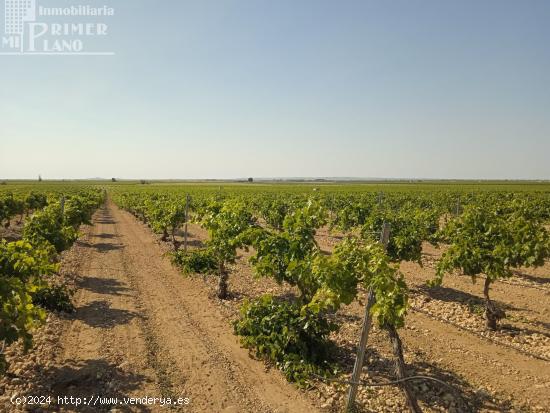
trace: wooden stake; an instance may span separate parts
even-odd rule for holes
[[[346,412],[353,412],[355,407],[355,401],[357,394],[359,383],[364,362],[365,351],[372,322],[372,318],[370,311],[376,300],[374,292],[370,289],[369,289],[367,301],[365,308],[365,313],[362,327],[360,340],[358,345],[356,358],[352,375],[351,383],[346,403]],[[380,236],[380,242],[386,249],[389,241],[390,231],[390,226],[388,223],[384,223]]]
[[[380,192],[378,195],[378,206],[381,206],[382,205],[383,197],[383,192]]]
[[[188,194],[186,197],[185,216],[184,236],[184,252],[187,253],[188,243],[188,213],[190,200],[190,196]]]
[[[384,222],[380,238],[380,242],[384,247],[384,249],[387,249],[389,243],[390,233],[391,227],[389,223]]]

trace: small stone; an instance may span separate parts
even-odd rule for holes
[[[479,397],[485,398],[490,397],[490,395],[487,391],[483,389],[480,389],[476,392]]]

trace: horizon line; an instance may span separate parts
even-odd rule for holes
[[[359,177],[321,177],[248,177],[226,178],[126,178],[120,178],[116,177],[108,178],[98,177],[84,178],[80,177],[76,178],[42,178],[41,182],[64,181],[113,181],[140,181],[163,182],[169,181],[184,182],[249,182],[249,178],[254,182],[260,181],[264,182],[275,181],[279,182],[284,181],[317,182],[321,181],[328,182],[423,182],[443,182],[447,181],[462,182],[550,182],[550,178],[409,178],[405,177],[397,178]],[[17,181],[40,182],[37,178],[0,178],[1,182]]]

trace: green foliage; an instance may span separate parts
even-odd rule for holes
[[[330,333],[335,330],[335,326],[324,318],[306,308],[302,308],[298,305],[276,300],[269,295],[265,295],[255,300],[245,302],[241,308],[241,318],[233,323],[235,334],[239,335],[243,346],[254,351],[257,357],[263,358],[274,364],[283,371],[288,380],[305,386],[312,373],[323,376],[327,376],[334,372],[334,367],[328,362],[330,353],[331,344],[328,338]]]
[[[243,306],[243,312],[235,330],[246,347],[256,349],[257,353],[277,363],[290,380],[302,382],[318,367],[317,361],[302,350],[296,357],[296,350],[289,351],[283,344],[287,343],[289,331],[292,337],[299,337],[300,341],[310,343],[311,337],[303,338],[292,329],[279,327],[290,325],[299,329],[304,316],[314,317],[316,327],[329,325],[332,331],[338,327],[327,322],[327,315],[338,310],[342,304],[349,304],[357,297],[359,284],[374,291],[377,301],[370,311],[380,326],[390,325],[396,328],[403,326],[407,305],[407,289],[402,275],[396,266],[391,264],[390,259],[381,245],[376,242],[364,243],[359,239],[348,237],[338,244],[331,255],[322,254],[314,239],[317,228],[325,223],[324,211],[315,203],[308,203],[304,208],[298,209],[286,216],[281,231],[253,230],[249,238],[257,253],[250,259],[258,275],[271,277],[280,283],[285,282],[300,289],[299,303],[277,305],[271,297]],[[322,328],[311,331],[322,342],[315,344],[326,350],[322,343],[327,341],[328,332]],[[303,370],[295,371],[295,363],[298,359]],[[326,364],[323,371],[328,371]]]
[[[320,309],[338,309],[341,304],[349,304],[357,297],[357,285],[361,285],[367,290],[372,289],[376,298],[376,302],[371,309],[371,314],[380,326],[392,325],[400,329],[404,324],[404,319],[408,306],[408,290],[402,274],[396,265],[392,264],[382,245],[378,243],[370,243],[364,244],[353,238],[348,238],[337,246],[331,256],[317,255],[313,268],[320,287],[308,306]]]
[[[25,203],[21,198],[16,197],[13,193],[10,192],[6,193],[0,194],[0,223],[7,227],[10,225],[10,219],[14,216],[18,214],[23,214],[25,210]]]
[[[30,191],[26,196],[24,201],[27,210],[38,210],[44,208],[48,204],[47,197],[44,193],[34,192],[36,191]]]
[[[83,192],[80,194],[75,194],[67,197],[63,208],[60,201],[49,203],[46,207],[39,211],[34,213],[25,223],[23,230],[23,238],[33,244],[42,244],[46,241],[53,246],[58,253],[69,248],[78,237],[78,227],[82,224],[89,224],[92,214],[98,207],[102,200],[102,195],[97,191],[91,192]]]
[[[174,197],[163,194],[156,194],[146,197],[142,197],[132,193],[127,193],[120,196],[115,197],[118,204],[130,212],[144,222],[148,223],[155,233],[162,234],[165,241],[170,232],[172,235],[172,240],[175,245],[174,233],[185,221],[185,203],[181,197]]]
[[[395,261],[399,261],[403,260],[421,263],[422,243],[426,240],[430,240],[432,236],[436,231],[438,227],[437,221],[439,216],[437,211],[430,211],[406,205],[396,212],[385,208],[375,208],[367,218],[361,229],[364,238],[373,241],[377,241],[380,237],[381,230],[384,223],[389,223],[391,230],[391,234],[387,248],[388,255]]]
[[[377,243],[364,243],[355,238],[347,238],[337,245],[332,255],[326,255],[320,252],[312,236],[318,221],[303,218],[307,217],[306,211],[296,211],[301,220],[292,219],[292,225],[283,225],[284,232],[256,231],[253,244],[257,253],[251,260],[258,274],[275,278],[279,282],[286,282],[300,289],[301,295],[299,303],[277,305],[271,297],[243,306],[241,317],[234,332],[241,335],[242,344],[278,364],[290,380],[304,383],[310,373],[320,374],[315,370],[319,367],[317,358],[308,356],[307,351],[288,350],[285,345],[288,341],[287,333],[298,340],[307,349],[311,348],[302,342],[311,343],[311,337],[301,337],[296,330],[280,327],[290,325],[299,330],[304,326],[300,322],[310,322],[313,316],[317,327],[330,326],[330,330],[335,331],[338,327],[328,322],[327,315],[338,310],[342,304],[349,304],[357,297],[359,284],[375,293],[376,301],[371,310],[373,316],[380,326],[402,327],[408,304],[407,289],[403,276],[391,262],[383,247]],[[319,342],[315,344],[325,351],[327,347],[328,331],[321,328],[314,328],[311,332]],[[300,361],[301,370],[296,371],[295,361]],[[321,371],[328,372],[330,367],[325,364]],[[307,321],[302,318],[308,316]]]
[[[23,231],[23,238],[33,244],[42,244],[46,241],[53,246],[58,253],[69,248],[78,237],[76,229],[71,225],[66,225],[60,202],[55,202],[42,210],[32,215],[25,223]]]
[[[36,291],[37,286],[33,281],[25,282],[15,277],[10,277],[0,276],[0,342],[8,346],[17,340],[21,339],[26,349],[30,348],[32,344],[32,337],[31,330],[45,320],[45,316],[44,312],[33,304],[31,295]],[[7,366],[4,355],[0,352],[0,375]]]
[[[75,311],[75,308],[71,301],[72,292],[68,290],[66,286],[62,285],[47,285],[37,289],[32,295],[33,304],[37,305],[47,310],[71,313]]]
[[[64,214],[59,202],[50,203],[27,220],[23,232],[23,240],[15,242],[0,241],[0,343],[7,346],[21,339],[26,349],[32,345],[32,329],[45,320],[45,313],[41,307],[67,310],[71,307],[69,295],[63,287],[48,286],[44,278],[58,272],[57,253],[69,247],[76,238],[76,229],[84,219],[88,218],[103,198],[98,191],[83,192],[81,196],[69,197]],[[44,195],[30,192],[21,198],[21,205],[25,205],[29,209],[38,209],[46,204]],[[4,355],[0,353],[0,373],[8,367]]]
[[[391,265],[387,256],[382,254],[371,257],[371,276],[367,285],[374,290],[376,301],[371,310],[372,315],[381,327],[389,325],[399,328],[404,327],[404,319],[408,306],[408,289],[404,280],[403,274],[395,267]]]
[[[214,274],[218,267],[217,262],[210,249],[198,249],[185,252],[181,250],[171,253],[172,262],[181,268],[187,274],[192,274],[196,273],[201,274]]]
[[[311,271],[313,257],[319,250],[315,238],[316,229],[325,223],[325,212],[319,205],[309,201],[304,208],[297,209],[285,217],[281,231],[256,230],[251,238],[251,242],[255,249],[256,253],[250,260],[258,276],[268,276],[274,278],[278,283],[286,282],[293,286],[297,286],[300,291],[303,301],[309,301],[318,289],[318,285]]]
[[[236,200],[231,200],[223,203],[213,202],[206,208],[201,221],[202,225],[209,231],[210,238],[207,242],[207,246],[214,256],[218,263],[231,263],[235,261],[237,255],[236,250],[244,246],[244,233],[256,224],[251,213],[243,203]]]
[[[2,240],[0,244],[0,341],[8,345],[21,338],[26,349],[32,345],[31,330],[45,319],[44,312],[33,304],[32,296],[42,285],[40,277],[51,274],[57,270],[57,265],[51,263],[52,251],[50,247],[34,247],[26,241],[9,242]],[[6,367],[4,356],[0,353],[0,366]]]
[[[359,200],[349,197],[346,199],[331,200],[330,204],[330,208],[336,210],[333,220],[331,222],[331,228],[336,228],[346,232],[350,231],[354,228],[364,225],[370,212],[374,208],[375,200],[372,196],[368,198]]]
[[[66,200],[64,208],[64,223],[71,226],[76,229],[83,224],[91,225],[91,219],[93,212],[97,209],[98,203],[96,199],[93,199],[87,196],[72,196]]]
[[[261,216],[270,227],[277,230],[282,230],[283,225],[286,215],[290,212],[291,208],[289,203],[279,198],[272,199],[267,199],[263,202],[259,202],[259,204],[257,208]]]
[[[442,238],[450,244],[449,248],[444,252],[437,266],[437,272],[432,284],[441,284],[444,274],[458,268],[466,275],[470,275],[474,279],[480,274],[484,274],[492,280],[508,277],[512,274],[511,269],[523,266],[540,266],[550,254],[550,245],[548,232],[540,222],[530,217],[526,217],[525,211],[518,210],[505,216],[497,210],[482,206],[469,206],[460,217],[450,222],[442,232]]]
[[[182,202],[164,197],[158,197],[145,201],[145,214],[151,225],[151,228],[156,232],[166,234],[170,231],[173,234],[175,230],[181,226],[185,221],[185,204]]]
[[[255,220],[245,204],[237,200],[229,200],[222,204],[218,201],[211,202],[204,209],[201,215],[201,221],[203,226],[208,230],[210,237],[206,244],[209,251],[214,258],[217,264],[219,281],[217,294],[219,299],[225,299],[227,296],[229,274],[226,265],[229,263],[234,263],[237,257],[237,248],[246,247],[245,242],[248,236],[248,232],[255,226]]]
[[[499,279],[508,277],[512,275],[512,269],[523,266],[542,266],[546,258],[550,256],[550,239],[547,231],[537,217],[531,214],[529,210],[513,204],[502,204],[495,207],[473,205],[466,208],[462,215],[449,223],[442,232],[441,237],[451,244],[443,254],[437,265],[436,276],[429,284],[434,285],[440,285],[445,274],[456,269],[461,270],[463,274],[471,276],[474,282],[479,275],[486,274],[486,279],[483,292],[485,297],[487,328],[496,330],[498,320],[505,317],[505,313],[494,305],[490,299],[489,292],[490,284]]]
[[[0,240],[0,276],[5,277],[15,277],[25,282],[29,281],[33,277],[40,277],[52,274],[58,271],[59,265],[52,262],[55,252],[51,246],[47,244],[38,244],[34,246],[26,241],[7,242],[4,240]]]
[[[359,287],[375,292],[376,302],[371,311],[376,323],[385,328],[403,327],[408,301],[408,291],[397,263],[402,260],[420,261],[423,241],[449,243],[451,252],[462,238],[467,240],[471,234],[461,229],[457,235],[456,222],[468,217],[470,206],[482,206],[506,220],[508,241],[497,245],[490,239],[481,246],[463,247],[461,253],[464,258],[456,258],[458,265],[467,261],[470,253],[476,259],[486,253],[506,257],[505,266],[538,265],[547,253],[547,236],[539,228],[550,219],[550,194],[547,184],[515,184],[427,183],[407,184],[398,182],[389,184],[334,184],[320,185],[279,183],[275,185],[217,184],[165,184],[112,186],[113,198],[120,205],[151,224],[152,216],[147,218],[147,204],[154,200],[180,201],[186,193],[192,195],[195,221],[203,225],[211,233],[208,248],[219,265],[219,275],[224,274],[224,263],[234,261],[237,248],[252,245],[256,253],[250,260],[258,276],[265,276],[297,288],[301,292],[295,303],[283,303],[293,310],[279,309],[279,301],[272,299],[264,304],[248,303],[241,318],[238,333],[243,335],[247,346],[261,354],[285,369],[285,360],[289,362],[290,372],[302,355],[281,357],[279,350],[288,332],[282,330],[282,320],[299,318],[306,314],[325,324],[340,307],[353,301],[357,296]],[[352,234],[361,233],[361,239],[348,238],[339,243],[331,254],[321,252],[315,241],[316,230],[328,223],[326,210],[330,210],[330,226]],[[391,224],[391,233],[387,253],[378,243],[383,222]],[[458,199],[460,216],[451,220],[446,229],[436,232],[441,221],[447,222],[457,210]],[[466,263],[472,273],[478,267],[485,272],[485,265]],[[251,217],[256,215],[266,228],[260,228]],[[296,377],[307,377],[307,371],[302,370]],[[158,219],[162,219],[163,211],[158,211]],[[271,343],[276,349],[272,357]]]

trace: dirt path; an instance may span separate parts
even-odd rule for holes
[[[159,241],[148,228],[128,213],[109,203],[94,216],[94,226],[84,228],[85,234],[63,259],[63,267],[76,278],[75,314],[68,316],[54,314],[37,336],[36,345],[31,355],[14,358],[7,386],[3,387],[0,379],[0,411],[28,411],[23,409],[14,410],[6,398],[16,393],[61,396],[74,396],[94,400],[96,396],[117,397],[189,397],[190,405],[168,408],[159,406],[117,406],[108,403],[102,406],[52,407],[49,411],[163,412],[168,411],[201,412],[287,412],[318,411],[315,405],[331,406],[335,409],[342,405],[345,389],[321,387],[308,395],[319,400],[313,403],[294,387],[288,384],[277,370],[266,372],[262,363],[251,359],[246,351],[240,348],[228,322],[236,316],[238,307],[244,298],[267,292],[284,295],[288,291],[271,280],[254,278],[245,254],[233,268],[229,283],[232,299],[221,303],[208,295],[214,286],[209,278],[205,284],[199,277],[183,278],[162,254],[171,246]],[[473,411],[509,411],[507,399],[522,411],[545,411],[550,402],[550,363],[527,356],[503,345],[494,343],[449,323],[412,309],[402,332],[409,373],[437,377],[453,385],[475,407]],[[538,322],[537,329],[548,329],[548,299],[547,292],[500,284],[495,289],[495,298],[512,304],[511,314],[519,313]],[[334,340],[345,353],[346,365],[351,368],[363,310],[361,304],[355,303],[342,311],[342,328]],[[397,388],[382,388],[378,393],[366,392],[360,395],[362,411],[401,411],[404,407],[403,397]],[[371,370],[391,379],[391,351],[385,334],[374,329],[369,349]],[[479,293],[464,278],[449,276],[449,301],[438,296],[442,305],[479,297]],[[427,388],[419,384],[416,392],[426,411],[446,411],[445,394],[428,383]],[[403,268],[411,287],[419,288],[434,270],[405,262]],[[198,247],[208,236],[202,228],[191,225],[191,247]],[[547,272],[536,275],[541,279]]]
[[[448,314],[438,319],[422,312],[422,305],[418,311],[413,307],[407,316],[406,326],[401,334],[407,350],[416,354],[411,366],[429,364],[432,371],[442,370],[457,377],[456,382],[463,378],[474,387],[484,387],[499,395],[502,401],[511,400],[539,411],[548,411],[544,406],[550,406],[550,365],[547,361],[530,357],[504,345],[492,342],[450,323],[453,314]],[[549,265],[536,270],[530,269],[522,277],[538,280],[537,287],[496,282],[492,287],[492,296],[507,312],[509,316],[527,321],[514,323],[540,336],[547,336],[550,332],[550,299],[550,290],[545,290]],[[433,289],[426,289],[426,281],[435,278],[435,269],[426,266],[422,268],[417,263],[403,262],[401,268],[405,275],[409,287],[416,291],[427,291],[428,299],[434,299],[454,310],[449,304],[484,303],[480,282],[473,286],[470,278],[451,275],[446,277],[444,287]],[[319,243],[324,250],[331,251],[336,241],[325,235],[319,237]],[[482,396],[482,408],[496,411],[503,408],[492,403],[491,398]],[[346,310],[360,319],[364,309],[355,303]],[[441,254],[428,247],[429,256]]]
[[[93,227],[82,255],[83,264],[76,299],[77,311],[69,327],[60,337],[60,350],[55,371],[52,375],[52,393],[59,395],[77,395],[84,397],[98,394],[108,396],[189,398],[189,405],[173,408],[178,412],[313,412],[317,410],[303,394],[286,382],[277,371],[266,372],[263,364],[250,358],[246,350],[241,349],[227,321],[209,301],[206,291],[199,291],[173,268],[149,233],[128,214],[110,203],[96,214]],[[134,407],[122,411],[167,411],[160,406]],[[97,412],[97,407],[88,409]],[[81,407],[76,411],[87,411]]]
[[[545,406],[550,404],[550,363],[521,353],[515,349],[494,342],[442,320],[435,319],[412,309],[407,316],[406,328],[401,332],[410,362],[411,373],[422,374],[428,372],[432,375],[464,388],[463,397],[476,399],[481,411],[497,411],[505,409],[504,405],[495,402],[485,389],[499,396],[500,402],[511,400],[519,404],[529,406],[536,411],[543,411]],[[512,314],[523,313],[539,322],[538,329],[546,332],[549,304],[547,292],[520,286],[497,283],[493,288],[496,299],[505,303],[509,301]],[[251,253],[244,253],[239,262],[230,278],[230,290],[238,297],[254,296],[266,291],[270,287],[264,279],[257,279],[252,274],[252,270],[246,258]],[[470,278],[448,276],[450,301],[462,298],[482,298],[482,294],[474,289],[480,285],[472,286]],[[410,286],[417,288],[424,285],[426,280],[433,278],[433,269],[427,267],[421,268],[415,263],[403,263],[402,267]],[[354,351],[361,319],[364,309],[357,303],[343,309],[343,313],[354,317],[355,322],[342,326],[350,334],[341,334],[352,338],[344,347]],[[375,331],[373,339],[379,339],[373,346],[391,356],[385,334]],[[200,228],[193,226],[191,232],[204,242],[207,236]],[[326,241],[321,239],[321,244],[327,249]]]
[[[407,328],[403,331],[402,336],[407,348],[420,350],[424,353],[427,360],[436,361],[438,366],[466,378],[470,384],[484,387],[496,392],[504,400],[511,398],[523,401],[532,406],[550,406],[550,366],[548,362],[536,359],[520,354],[513,349],[494,344],[470,334],[466,334],[452,326],[432,319],[423,314],[412,311],[407,318]]]
[[[548,288],[547,283],[541,282],[534,285],[525,285],[517,284],[517,280],[513,278],[491,284],[491,298],[499,302],[500,306],[513,313],[528,319],[534,318],[539,321],[539,327],[550,333],[550,288]],[[475,301],[483,301],[483,281],[481,277],[474,285],[470,277],[450,274],[444,278],[443,288],[439,289],[438,296],[442,299],[460,302]],[[401,262],[401,269],[406,275],[410,287],[426,287],[426,282],[435,278],[435,267],[422,267],[412,262]],[[546,265],[535,270],[531,269],[527,270],[531,273],[537,270],[548,275],[550,267],[547,263]],[[545,280],[543,276],[536,277],[525,273],[524,277],[528,277]]]

